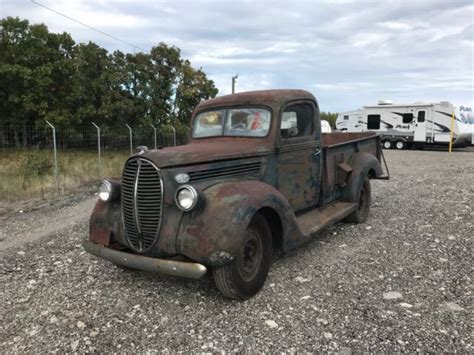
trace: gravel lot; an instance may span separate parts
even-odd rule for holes
[[[372,181],[373,195],[371,214],[367,223],[360,225],[339,224],[316,236],[310,243],[278,260],[274,265],[262,293],[247,302],[228,301],[220,296],[210,277],[200,281],[177,279],[140,272],[126,272],[85,253],[79,243],[87,234],[89,209],[82,207],[93,205],[90,197],[72,201],[70,206],[49,207],[45,210],[16,214],[3,221],[0,236],[0,353],[38,352],[205,351],[335,351],[343,353],[392,351],[473,352],[472,241],[474,229],[474,155],[473,150],[450,154],[433,151],[385,151],[392,176],[391,181]],[[49,226],[34,239],[37,224]]]

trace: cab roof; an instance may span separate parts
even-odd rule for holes
[[[280,89],[278,90],[267,90],[251,91],[217,97],[200,103],[196,108],[195,112],[212,107],[252,104],[265,104],[270,105],[283,103],[291,101],[308,99],[316,102],[315,96],[309,92],[304,90],[284,89]]]

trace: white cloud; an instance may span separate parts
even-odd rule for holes
[[[413,26],[409,24],[401,22],[393,21],[388,21],[384,22],[377,23],[377,25],[388,29],[399,30],[408,30],[413,29]]]
[[[94,1],[38,0],[43,4],[136,45],[148,49],[160,42],[176,45],[195,66],[202,67],[216,83],[222,95],[230,92],[230,78],[238,72],[237,91],[270,88],[301,88],[310,90],[318,97],[322,110],[343,111],[358,107],[386,96],[399,101],[419,101],[428,99],[449,100],[473,106],[473,86],[474,6],[470,0],[390,1],[323,1],[297,0],[290,5],[283,1],[221,1],[217,0],[189,1],[162,0],[133,2],[123,1]],[[18,16],[34,23],[45,22],[52,31],[70,32],[77,41],[93,41],[110,50],[134,51],[131,47],[106,37],[27,1],[1,0],[0,7],[2,16]]]

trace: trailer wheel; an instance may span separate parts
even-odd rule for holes
[[[386,149],[391,149],[392,147],[392,142],[388,140],[387,140],[383,142],[383,147]]]
[[[256,214],[252,219],[247,228],[246,233],[241,246],[240,252],[232,262],[223,266],[213,268],[213,275],[215,283],[220,292],[226,297],[239,300],[246,300],[258,293],[263,286],[267,276],[272,260],[272,240],[271,231],[265,218],[261,214]]]
[[[371,196],[371,191],[370,180],[366,176],[359,191],[357,201],[358,205],[355,211],[353,212],[344,219],[345,222],[354,223],[358,224],[366,221],[370,210]]]
[[[399,150],[401,150],[405,149],[406,144],[404,143],[406,142],[401,141],[397,141],[396,144],[396,148]]]

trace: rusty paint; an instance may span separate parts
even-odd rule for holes
[[[99,244],[105,246],[109,246],[110,244],[111,231],[109,229],[105,228],[101,228],[96,225],[92,225],[90,229],[90,240],[97,244]]]
[[[356,141],[368,138],[372,138],[376,136],[376,132],[356,132],[352,133],[342,132],[334,132],[330,133],[322,133],[322,143],[323,147],[327,147],[334,146],[340,144],[346,144],[352,141]]]
[[[194,111],[193,117],[205,110],[225,107],[248,106],[264,106],[272,112],[272,118],[269,135],[261,138],[239,137],[214,137],[194,139],[190,136],[186,145],[148,151],[140,155],[141,159],[149,160],[159,168],[163,184],[163,206],[161,229],[152,248],[145,255],[149,257],[164,258],[182,256],[207,266],[221,265],[230,262],[239,253],[242,238],[251,219],[259,210],[268,209],[274,212],[273,217],[281,221],[281,244],[284,250],[289,250],[308,240],[312,232],[342,218],[352,207],[353,192],[360,177],[373,168],[376,177],[381,176],[379,138],[372,133],[342,133],[320,134],[319,129],[315,129],[312,135],[290,140],[281,138],[280,131],[281,113],[286,106],[298,102],[308,103],[313,106],[315,128],[320,126],[318,104],[312,93],[299,90],[269,90],[224,96],[201,103]],[[99,200],[91,216],[90,240],[98,244],[114,246],[121,245],[126,248],[127,244],[122,219],[120,201],[105,204]],[[189,182],[199,193],[202,199],[201,204],[191,212],[183,213],[175,204],[175,192],[180,185],[173,179],[179,173],[196,174],[201,178]],[[278,225],[277,221],[269,220],[270,225]],[[206,171],[213,171],[210,175],[206,177]]]

